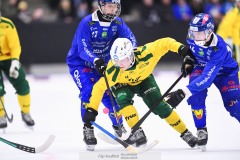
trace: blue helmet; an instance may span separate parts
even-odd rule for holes
[[[104,19],[110,21],[114,20],[116,18],[120,15],[121,11],[121,0],[98,0],[98,4],[99,10],[100,10],[102,14]],[[115,13],[111,14],[106,14],[104,8],[104,7],[106,3],[112,3],[117,5],[117,11]]]
[[[198,14],[191,20],[188,32],[188,37],[193,40],[194,40],[197,45],[203,46],[206,42],[206,41],[211,35],[214,31],[214,22],[212,17],[208,14],[207,14],[202,13]],[[201,41],[195,41],[194,32],[204,32],[206,37],[205,36],[205,40]]]

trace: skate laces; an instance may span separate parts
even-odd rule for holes
[[[201,129],[197,131],[198,140],[202,140],[207,138],[207,134],[208,134],[206,130],[202,129]]]
[[[91,128],[85,127],[85,130],[84,130],[86,138],[89,139],[95,138],[94,133],[94,132],[93,128]]]
[[[30,114],[28,113],[22,113],[22,116],[25,121],[29,122],[33,121],[33,120]]]
[[[139,129],[135,132],[135,136],[137,140],[138,139],[145,137],[145,135],[142,129],[141,128]]]
[[[1,117],[0,118],[0,124],[8,123],[7,122],[5,116]]]
[[[123,125],[122,124],[121,130],[122,128],[122,133],[127,133],[127,131]]]
[[[190,131],[188,131],[185,133],[184,134],[182,137],[183,140],[187,142],[188,142],[192,139],[194,138],[194,137]]]

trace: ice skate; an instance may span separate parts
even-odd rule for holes
[[[5,116],[1,117],[0,118],[0,128],[3,132],[4,134],[5,132],[6,127],[7,129],[7,121],[5,117]]]
[[[205,128],[199,129],[198,128],[197,135],[198,139],[197,144],[198,148],[200,148],[204,153],[206,150],[206,146],[208,139],[208,134],[206,126]]]
[[[31,113],[25,113],[21,112],[22,119],[26,127],[33,130],[33,125],[34,127],[35,123],[30,114]]]
[[[187,129],[186,131],[182,133],[180,137],[191,147],[192,147],[192,148],[196,146],[197,142],[197,138],[189,131]]]
[[[144,145],[146,145],[147,141],[147,139],[144,132],[141,127],[136,131],[136,132],[130,135],[128,139],[125,140],[125,142],[131,145],[135,145],[137,147]]]
[[[89,151],[93,151],[95,150],[95,146],[97,143],[97,139],[95,137],[94,133],[94,129],[91,125],[91,127],[89,127],[85,125],[84,124],[83,131],[84,138],[83,140],[86,144],[86,149]]]
[[[122,135],[120,136],[119,129],[118,131],[118,126],[113,126],[115,125],[112,126],[114,130],[114,135],[118,137],[121,137],[122,137]],[[121,125],[122,134],[124,134],[128,133],[127,132],[127,131],[123,125]]]

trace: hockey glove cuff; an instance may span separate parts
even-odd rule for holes
[[[17,79],[19,75],[20,62],[16,59],[13,59],[11,63],[11,65],[9,71],[9,76],[13,78]]]
[[[86,111],[85,115],[84,113],[83,121],[87,124],[88,124],[92,121],[95,121],[96,119],[97,114],[98,116],[98,111],[95,110],[91,108],[87,108]]]
[[[185,97],[185,94],[182,89],[178,89],[177,91],[171,92],[167,95],[167,98],[169,98],[165,101],[174,108],[176,108]]]

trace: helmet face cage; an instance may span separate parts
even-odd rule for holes
[[[133,65],[135,61],[135,57],[133,52],[133,48],[132,44],[130,40],[126,38],[119,38],[115,40],[112,46],[110,51],[111,59],[113,63],[116,67],[120,67],[118,65],[118,61],[122,60],[126,58],[128,58],[128,60],[132,63],[127,67],[129,68]]]
[[[206,40],[210,37],[214,30],[214,24],[213,19],[210,15],[201,13],[194,17],[190,23],[190,26],[188,32],[188,38],[194,40],[197,45],[202,46],[206,43]],[[205,39],[203,40],[196,40],[195,35],[194,37],[194,32],[204,32],[205,34]]]
[[[103,17],[105,20],[112,21],[120,15],[121,11],[121,4],[120,0],[98,0],[98,5],[99,9],[103,15]],[[112,3],[117,5],[117,11],[113,14],[105,14],[104,9],[106,3]]]

